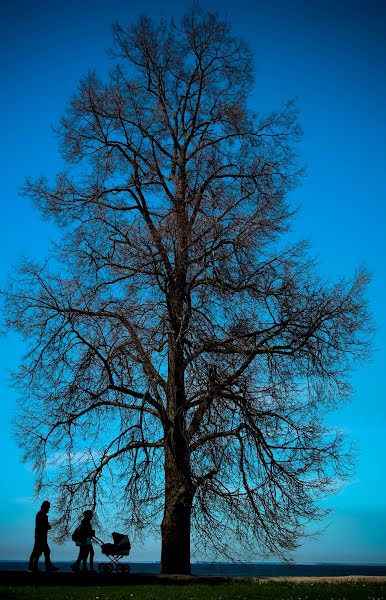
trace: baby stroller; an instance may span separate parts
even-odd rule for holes
[[[107,563],[101,563],[98,568],[100,573],[108,573],[114,571],[118,573],[130,573],[130,567],[127,563],[123,564],[119,562],[124,556],[128,556],[130,552],[131,546],[128,536],[124,534],[113,532],[112,535],[113,539],[113,543],[104,543],[97,538],[95,538],[101,547],[102,554],[107,556],[111,562]]]

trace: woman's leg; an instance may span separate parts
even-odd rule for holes
[[[76,571],[79,570],[81,559],[81,554],[82,548],[80,545],[78,556],[75,562],[71,566],[72,570]]]
[[[94,570],[94,550],[92,544],[90,544],[89,549],[90,565],[90,569],[93,570]]]
[[[85,545],[83,546],[82,547],[82,552],[83,570],[86,571],[87,569],[87,559],[89,554],[89,550],[90,546],[89,545]]]

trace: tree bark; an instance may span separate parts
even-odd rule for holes
[[[171,329],[169,333],[168,372],[168,389],[167,422],[164,433],[165,445],[164,463],[165,475],[165,501],[164,514],[161,526],[162,539],[161,562],[161,573],[168,574],[178,573],[183,574],[190,574],[190,526],[192,505],[194,490],[191,477],[190,454],[186,431],[186,396],[185,391],[183,350],[181,342],[176,336],[176,332],[181,326],[180,319],[173,318],[171,322]],[[182,297],[181,290],[177,288],[171,298],[172,315],[181,314]]]
[[[184,169],[180,164],[181,173],[176,197],[177,211],[177,230],[175,250],[175,267],[168,295],[169,326],[168,345],[168,389],[167,414],[168,421],[165,428],[165,504],[163,520],[161,526],[162,539],[161,560],[161,574],[190,574],[190,542],[191,514],[194,491],[191,477],[190,454],[186,432],[186,402],[184,352],[183,341],[186,318],[184,314],[184,302],[186,298],[186,261],[188,226],[187,216],[184,205],[184,198],[186,185]]]
[[[190,574],[191,570],[190,561],[190,541],[191,513],[193,497],[193,488],[190,473],[190,467],[185,458],[181,464],[181,448],[176,447],[172,449],[169,445],[165,452],[165,506],[163,520],[161,525],[162,539],[161,562],[161,574]]]

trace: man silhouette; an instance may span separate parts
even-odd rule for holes
[[[48,545],[47,537],[48,531],[51,527],[48,520],[48,514],[50,507],[50,502],[46,500],[42,503],[40,511],[36,514],[35,529],[35,543],[30,557],[28,571],[37,572],[39,559],[42,553],[44,553],[45,559],[45,568],[47,572],[57,571],[58,567],[54,566],[51,562],[50,557],[50,549]]]

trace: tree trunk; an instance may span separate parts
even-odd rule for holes
[[[169,345],[169,392],[167,412],[168,422],[165,432],[165,450],[164,454],[165,482],[165,497],[164,514],[161,526],[162,538],[161,563],[161,574],[190,574],[190,526],[192,505],[194,494],[194,488],[191,477],[190,454],[186,433],[186,418],[184,380],[183,357],[181,346],[172,339]]]
[[[193,497],[193,488],[190,475],[190,468],[188,464],[182,465],[176,455],[180,454],[179,449],[174,452],[170,449],[165,450],[165,504],[163,520],[161,525],[162,539],[161,562],[161,574],[190,574],[191,570],[190,561],[190,541],[191,513]]]
[[[190,542],[191,514],[194,491],[191,477],[190,454],[186,432],[186,408],[184,350],[183,338],[188,323],[186,309],[186,274],[188,222],[184,201],[186,184],[184,168],[181,162],[178,188],[176,196],[177,212],[177,230],[175,250],[175,267],[173,275],[170,279],[167,300],[169,316],[168,355],[168,399],[166,412],[168,420],[164,433],[165,445],[165,499],[164,514],[161,526],[162,539],[161,562],[161,574],[190,574]]]

